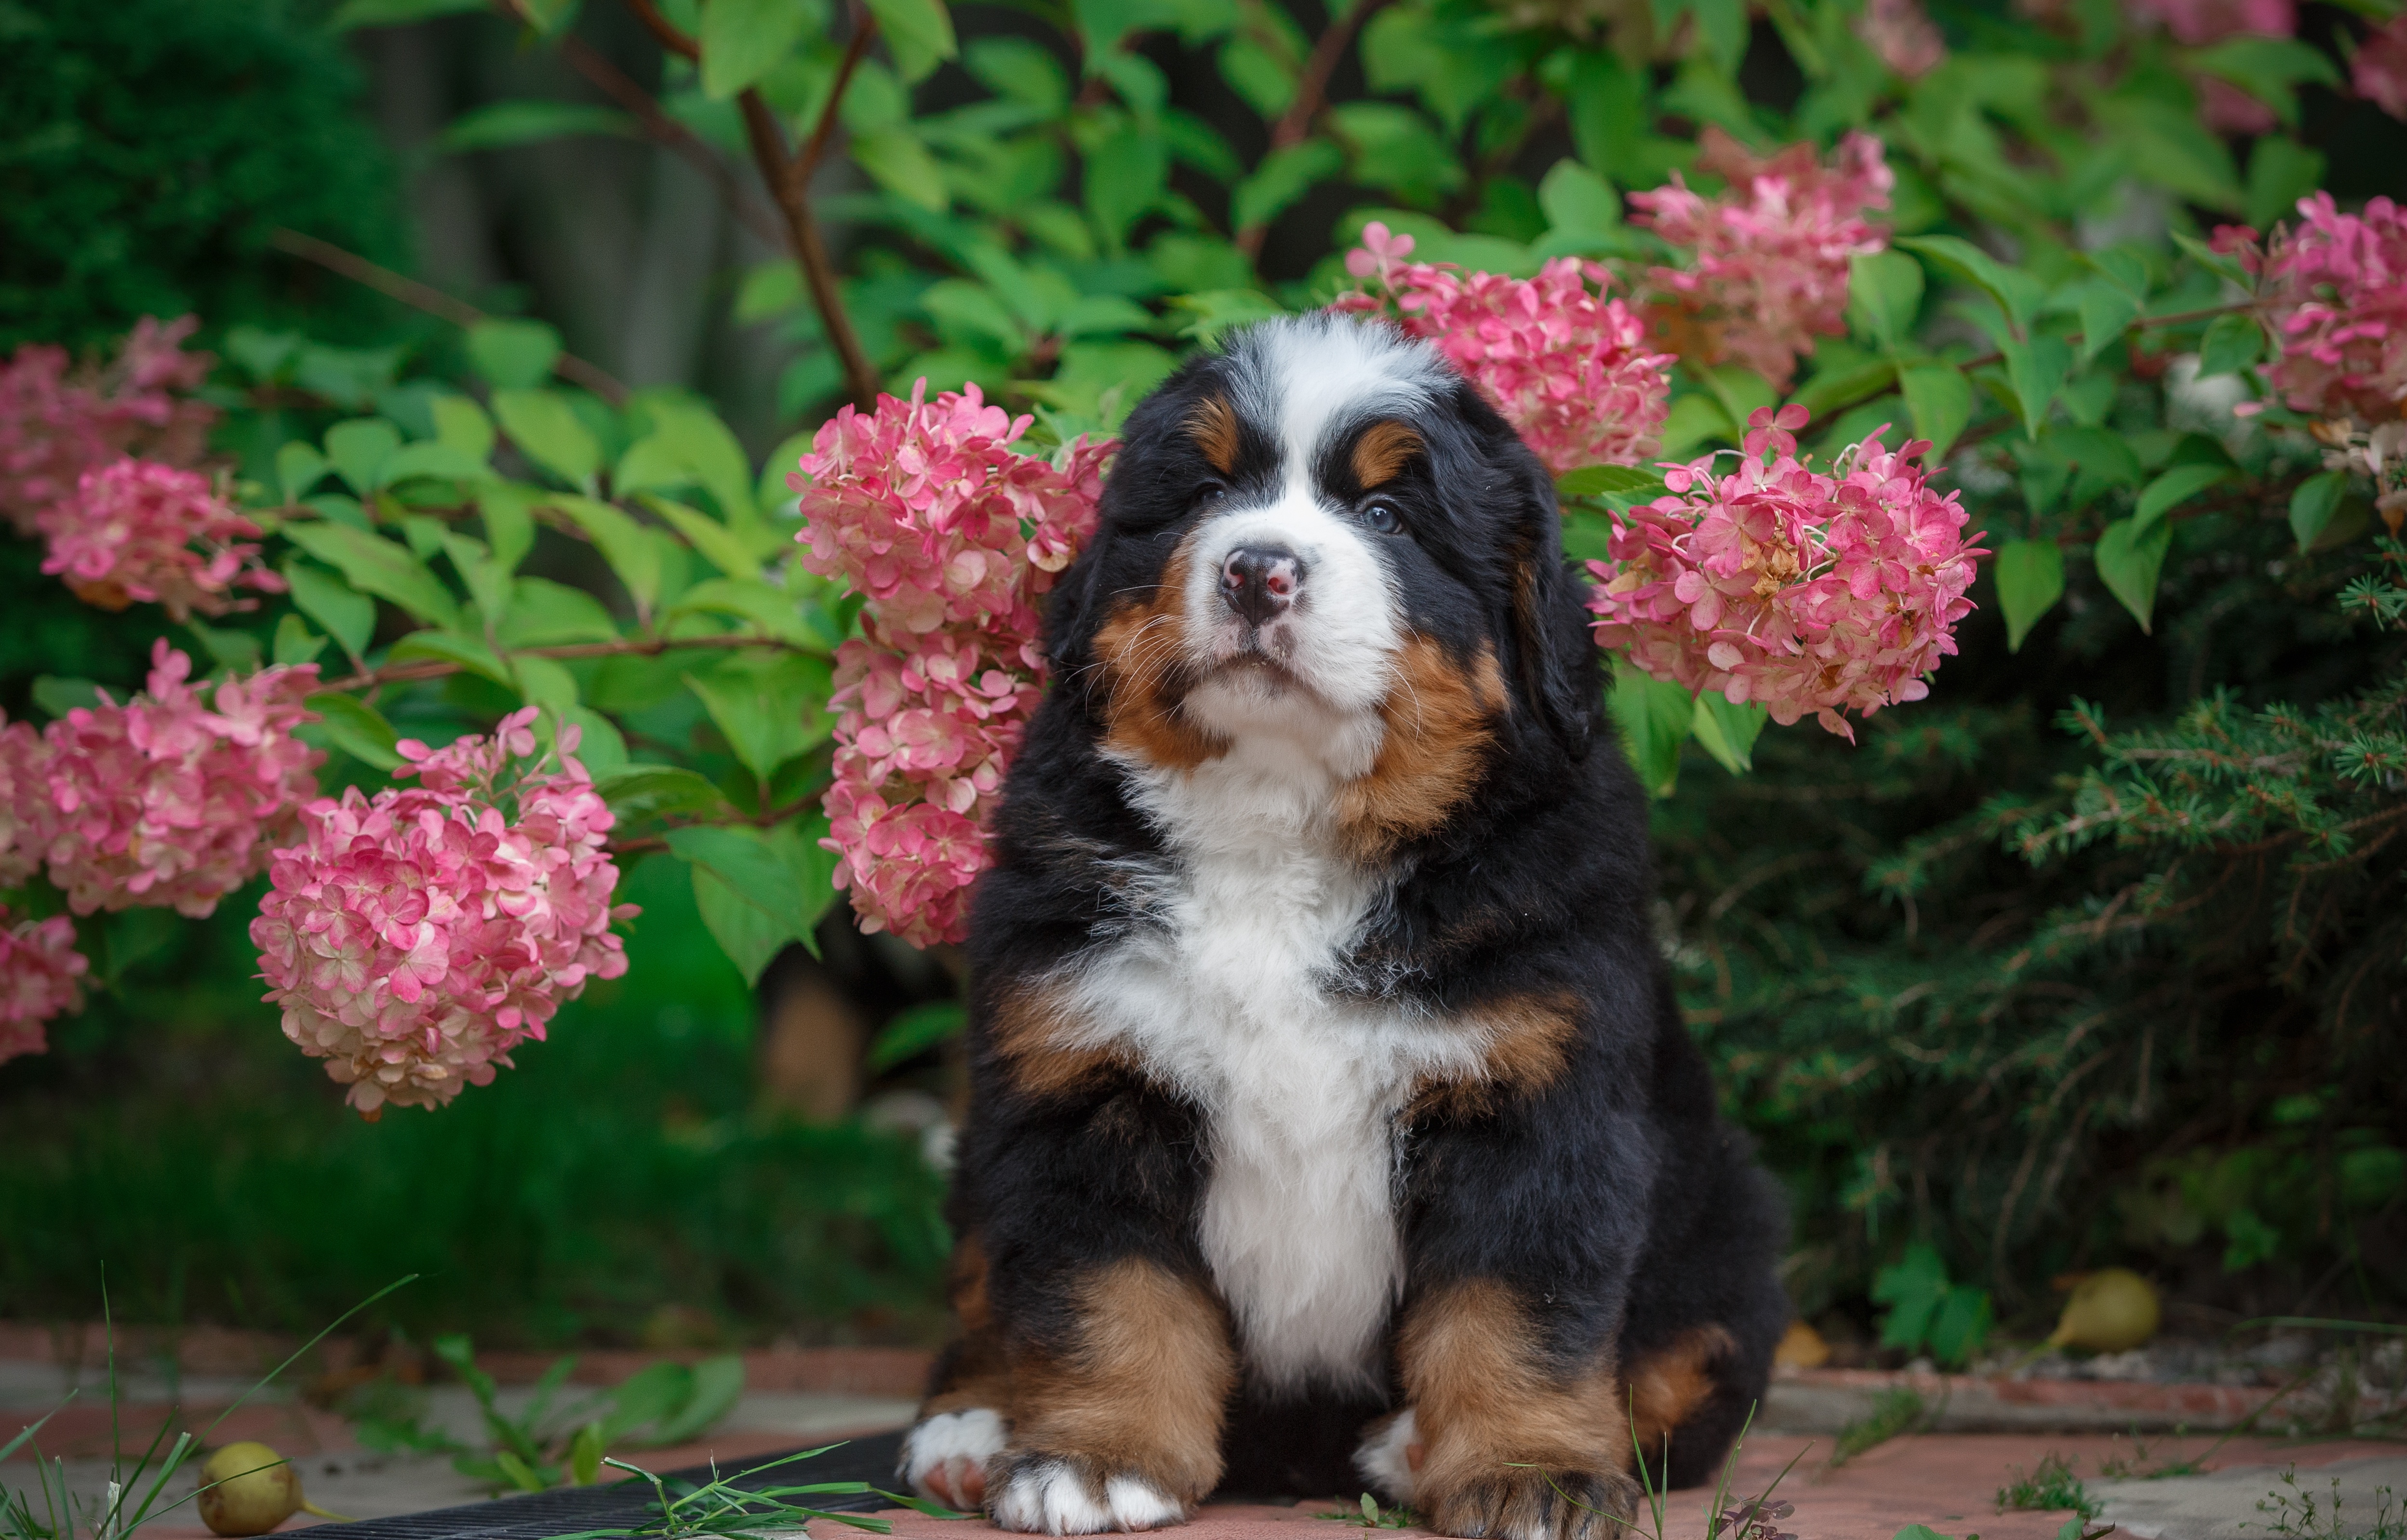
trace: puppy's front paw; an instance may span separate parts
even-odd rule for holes
[[[1420,1524],[1435,1533],[1466,1540],[1617,1540],[1636,1512],[1639,1489],[1633,1478],[1617,1472],[1502,1465],[1441,1483],[1425,1479],[1419,1483],[1415,1510]]]
[[[1058,1535],[1144,1531],[1181,1522],[1188,1517],[1187,1505],[1135,1471],[1110,1468],[1087,1457],[1019,1450],[996,1461],[987,1491],[986,1508],[992,1520],[1004,1530]]]
[[[991,1409],[977,1407],[931,1416],[912,1428],[903,1446],[898,1475],[919,1494],[957,1509],[976,1510],[986,1495],[986,1462],[1004,1448],[1005,1441],[1002,1419]]]

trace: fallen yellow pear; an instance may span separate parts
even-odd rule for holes
[[[1827,1362],[1832,1355],[1830,1346],[1813,1326],[1801,1319],[1792,1320],[1775,1349],[1774,1363],[1781,1367],[1816,1368]]]
[[[2131,1270],[2117,1267],[2088,1274],[2076,1284],[2047,1345],[2058,1348],[2075,1348],[2095,1352],[2121,1352],[2142,1346],[2155,1335],[2160,1323],[2160,1305],[2155,1287]]]
[[[196,1505],[203,1521],[213,1533],[222,1536],[253,1536],[268,1533],[297,1511],[344,1522],[342,1518],[306,1501],[298,1471],[268,1446],[247,1440],[220,1448],[202,1465]]]

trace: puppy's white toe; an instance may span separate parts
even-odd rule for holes
[[[975,1507],[977,1500],[964,1485],[972,1473],[982,1473],[987,1461],[1004,1447],[1004,1429],[1000,1416],[990,1409],[980,1407],[935,1415],[916,1425],[904,1438],[897,1473],[919,1495],[958,1507]]]
[[[1000,1527],[1023,1533],[1063,1535],[1150,1530],[1180,1521],[1186,1516],[1183,1506],[1140,1476],[1122,1474],[1106,1476],[1098,1494],[1087,1476],[1068,1462],[1055,1459],[1030,1459],[1007,1473],[987,1494],[989,1514]]]
[[[1409,1407],[1372,1426],[1370,1435],[1356,1452],[1353,1464],[1377,1496],[1402,1506],[1413,1501],[1416,1476],[1410,1453],[1418,1442],[1415,1412]]]

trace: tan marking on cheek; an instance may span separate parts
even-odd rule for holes
[[[1198,402],[1186,421],[1186,431],[1209,463],[1223,476],[1233,475],[1239,449],[1239,426],[1233,408],[1224,396],[1214,395]]]
[[[1226,741],[1184,720],[1180,682],[1185,662],[1185,595],[1191,536],[1170,557],[1148,600],[1123,599],[1098,631],[1093,644],[1104,699],[1104,748],[1124,756],[1164,767],[1189,770],[1227,751]]]
[[[1506,696],[1492,648],[1485,647],[1467,669],[1456,663],[1436,642],[1417,635],[1407,639],[1396,657],[1396,678],[1380,707],[1385,728],[1382,745],[1370,771],[1346,785],[1340,796],[1337,824],[1355,859],[1367,862],[1383,859],[1403,841],[1433,831],[1474,791],[1494,735],[1494,721],[1506,708]]]
[[[1430,1118],[1468,1119],[1488,1115],[1506,1100],[1535,1095],[1564,1073],[1582,1017],[1583,1004],[1574,992],[1565,990],[1508,996],[1461,1012],[1460,1024],[1485,1038],[1487,1046],[1479,1069],[1471,1076],[1424,1077],[1406,1107],[1407,1123]]]
[[[1545,1359],[1534,1322],[1511,1290],[1490,1279],[1474,1279],[1454,1286],[1411,1306],[1399,1340],[1399,1368],[1424,1451],[1414,1504],[1441,1534],[1467,1533],[1448,1524],[1449,1509],[1483,1485],[1536,1474],[1511,1470],[1516,1463],[1587,1472],[1626,1472],[1631,1453],[1617,1380],[1608,1362],[1594,1363],[1567,1377]]]
[[[1639,1447],[1652,1454],[1660,1448],[1664,1438],[1711,1396],[1716,1387],[1709,1366],[1735,1350],[1736,1343],[1726,1329],[1716,1324],[1692,1329],[1633,1365],[1630,1374],[1633,1430]]]
[[[1404,424],[1389,420],[1373,423],[1355,443],[1350,461],[1358,482],[1365,490],[1382,485],[1397,477],[1413,457],[1422,451],[1423,444],[1416,431]]]
[[[1182,1504],[1193,1504],[1213,1489],[1221,1473],[1220,1440],[1227,1399],[1237,1382],[1237,1362],[1224,1307],[1200,1282],[1130,1257],[1099,1269],[1076,1290],[1075,1332],[1061,1350],[1017,1343],[1011,1360],[1016,1397],[1014,1445],[1032,1452],[1082,1457],[1093,1470],[1136,1473]]]
[[[1106,1075],[1131,1067],[1127,1057],[1113,1048],[1069,1046],[1063,1041],[1073,1019],[1066,988],[1057,983],[1013,981],[1001,985],[990,1017],[990,1038],[1014,1087],[1031,1097],[1054,1098],[1090,1085]]]

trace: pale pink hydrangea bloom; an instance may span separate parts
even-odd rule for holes
[[[889,930],[918,946],[965,938],[967,888],[990,863],[985,834],[1004,773],[1045,678],[1038,601],[1091,533],[1104,464],[1116,446],[1075,441],[1051,461],[1012,449],[1032,421],[985,403],[976,386],[926,400],[923,380],[907,402],[882,396],[873,413],[847,406],[820,429],[792,484],[800,493],[808,569],[842,578],[864,596],[863,638],[847,642],[838,654],[833,783],[825,798],[839,888],[848,888],[864,931]]]
[[[1651,317],[1670,349],[1695,364],[1740,363],[1785,389],[1799,356],[1812,352],[1816,335],[1843,335],[1852,258],[1885,249],[1885,232],[1864,217],[1866,209],[1887,209],[1895,179],[1878,139],[1858,131],[1845,136],[1827,168],[1809,144],[1792,145],[1768,159],[1757,157],[1715,126],[1702,135],[1698,166],[1724,177],[1730,185],[1715,199],[1697,193],[1676,174],[1671,185],[1630,195],[1643,212],[1632,222],[1652,228],[1672,245],[1694,249],[1689,266],[1650,268]]]
[[[534,762],[535,707],[506,716],[490,737],[468,735],[437,751],[413,739],[396,745],[419,784],[314,801],[303,812],[301,843],[272,853],[270,891],[249,930],[287,1036],[349,1087],[346,1100],[372,1119],[387,1105],[439,1106],[471,1084],[488,1085],[520,1042],[542,1039],[559,1005],[578,995],[589,978],[619,977],[627,968],[621,940],[609,927],[637,909],[610,904],[619,877],[605,839],[615,820],[575,753],[579,730],[563,725],[555,750]]]
[[[215,360],[207,353],[183,353],[179,344],[198,327],[197,318],[188,316],[164,325],[152,318],[142,318],[108,366],[75,370],[64,349],[38,343],[22,346],[0,369],[0,512],[24,535],[36,534],[36,517],[50,505],[73,494],[84,472],[130,454],[184,466],[201,459],[215,408],[175,393],[197,389]]]
[[[234,595],[236,587],[269,592],[284,592],[286,580],[259,562],[261,527],[239,512],[207,475],[148,461],[122,459],[83,474],[73,494],[49,504],[35,520],[50,549],[41,570],[63,577],[78,597],[106,609],[119,610],[136,601],[160,603],[179,621],[197,612],[213,616],[256,604]]]
[[[1854,739],[1844,710],[1869,716],[1883,706],[1921,699],[1929,692],[1923,677],[1956,649],[1952,628],[1973,606],[1966,597],[1981,551],[1969,545],[1957,492],[1940,498],[1912,461],[1930,449],[1923,440],[1892,453],[1880,444],[1883,430],[1843,451],[1826,475],[1798,461],[1794,431],[1809,421],[1806,407],[1793,405],[1754,412],[1735,470],[1721,473],[1712,455],[1666,472],[1669,494],[1626,515],[1610,539],[1611,563],[1589,563],[1599,581],[1589,600],[1597,640],[1653,676],[1696,691],[1717,691],[1733,703],[1760,702],[1785,726],[1811,713],[1827,731]]]
[[[1346,260],[1348,272],[1379,291],[1341,295],[1332,307],[1347,311],[1393,310],[1406,334],[1428,339],[1487,395],[1541,460],[1556,474],[1600,463],[1634,464],[1655,451],[1668,409],[1670,356],[1647,349],[1645,325],[1621,300],[1604,297],[1608,272],[1595,263],[1567,257],[1547,262],[1533,279],[1462,270],[1453,264],[1410,263],[1415,239],[1374,221]]]
[[[43,1051],[47,1046],[44,1023],[52,1017],[79,1010],[83,1002],[78,980],[88,970],[88,961],[76,950],[73,923],[64,916],[10,924],[6,905],[0,905],[0,1061]]]
[[[78,914],[138,905],[171,906],[194,919],[210,914],[221,898],[255,873],[263,848],[290,829],[298,806],[317,791],[312,770],[324,756],[292,736],[293,728],[314,719],[302,703],[317,687],[316,665],[278,666],[219,684],[209,701],[189,684],[190,659],[163,640],[155,643],[147,692],[124,703],[76,708],[48,726],[38,773],[44,787],[28,820],[50,875]]]
[[[1858,35],[1892,72],[1907,79],[1919,78],[1945,61],[1947,52],[1943,36],[1929,16],[1921,0],[1868,0],[1854,27]]]
[[[0,889],[18,886],[40,868],[41,800],[47,795],[48,784],[42,763],[47,750],[38,733],[29,722],[7,723],[5,713],[0,711]]]
[[[2246,227],[2222,227],[2214,234],[2215,249],[2235,255],[2258,280],[2258,296],[2280,355],[2263,369],[2268,381],[2291,408],[2331,420],[2358,419],[2371,425],[2407,414],[2407,212],[2385,196],[2371,199],[2361,216],[2342,213],[2328,192],[2316,192],[2296,205],[2302,221],[2296,228],[2278,226],[2265,241]]]
[[[2126,0],[2126,8],[2137,19],[2161,23],[2177,41],[2191,46],[2200,46],[2238,34],[2290,36],[2296,30],[2295,0]]]
[[[2351,83],[2357,94],[2371,102],[2392,117],[2407,120],[2407,13],[2401,13],[2362,39],[2351,63]]]

